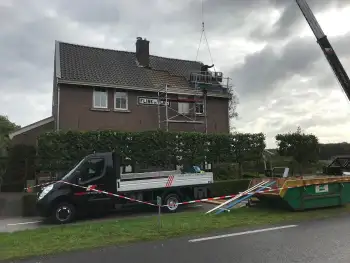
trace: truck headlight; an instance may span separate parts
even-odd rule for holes
[[[38,198],[39,201],[41,199],[50,192],[53,188],[53,184],[52,184],[50,185],[49,185],[43,188],[43,190],[40,194]]]

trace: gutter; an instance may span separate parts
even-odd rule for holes
[[[57,117],[56,131],[59,131],[60,127],[60,88],[58,84],[56,85],[57,91],[57,114],[56,119]]]
[[[55,75],[56,81],[56,87],[55,87],[57,90],[57,103],[56,122],[56,131],[59,131],[60,125],[60,88],[59,84],[61,76],[61,72],[60,55],[60,42],[56,40],[55,43],[55,67],[56,77]]]

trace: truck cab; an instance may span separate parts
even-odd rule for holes
[[[105,191],[115,193],[117,188],[116,183],[116,179],[120,174],[120,165],[119,156],[114,153],[109,152],[105,153],[97,153],[86,156],[79,162],[64,176],[60,180],[45,187],[38,193],[37,200],[37,207],[41,216],[50,217],[54,222],[61,223],[71,222],[76,216],[79,208],[79,212],[87,212],[90,210],[101,210],[111,209],[113,202],[112,197],[95,191],[91,191],[91,188],[103,189]]]

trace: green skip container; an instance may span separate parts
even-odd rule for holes
[[[268,201],[269,205],[278,204],[284,204],[284,206],[288,206],[291,210],[297,211],[301,211],[310,209],[330,207],[341,206],[350,202],[350,177],[340,176],[342,177],[325,177],[306,179],[298,179],[290,180],[286,179],[282,187],[273,192],[264,194],[264,193],[257,195],[257,198],[263,201]]]

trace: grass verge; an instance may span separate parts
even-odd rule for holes
[[[310,219],[316,219],[332,217],[350,212],[350,206],[338,208],[333,208],[316,210],[304,212],[292,212],[276,210],[269,210],[261,208],[242,208],[220,215],[206,215],[196,212],[187,212],[171,215],[161,215],[162,228],[158,232],[157,217],[150,217],[119,220],[116,223],[116,219],[100,222],[90,222],[64,226],[45,227],[39,229],[22,231],[11,233],[0,233],[0,260],[9,259],[22,258],[90,248],[142,241],[148,241],[209,232],[221,229],[248,226],[252,226],[272,224],[290,221],[300,221]]]

